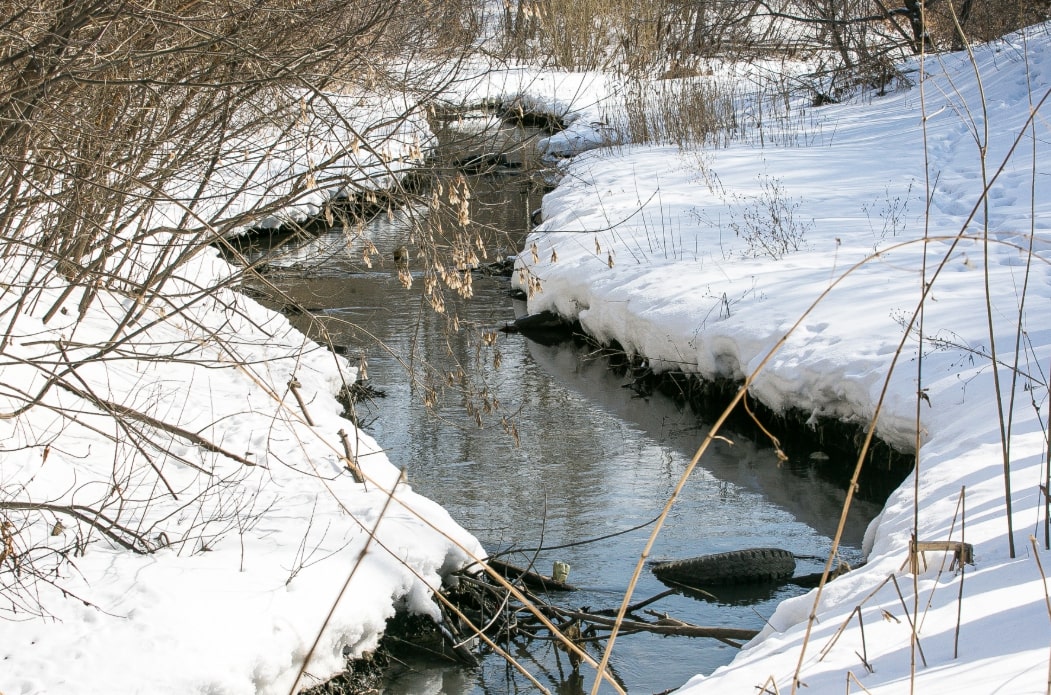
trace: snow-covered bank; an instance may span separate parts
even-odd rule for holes
[[[511,68],[491,66],[483,62],[470,65],[459,79],[446,87],[443,97],[450,106],[457,108],[465,104],[496,103],[509,113],[536,114],[556,118],[563,127],[561,131],[538,140],[535,147],[540,155],[551,160],[556,160],[591,149],[621,143],[623,134],[609,122],[610,94],[617,89],[615,80],[603,73],[569,72],[552,72],[525,66]]]
[[[218,166],[211,184],[213,196],[198,196],[199,181],[191,175],[177,195],[215,201],[211,207],[204,205],[200,213],[206,216],[214,210],[263,210],[265,215],[231,231],[236,234],[252,229],[273,229],[292,224],[301,224],[322,215],[328,202],[393,190],[408,174],[421,165],[436,143],[422,108],[406,95],[312,94],[305,92],[285,97],[298,104],[303,116],[292,126],[250,132],[227,143],[231,155]]]
[[[170,692],[287,693],[299,665],[352,572],[308,671],[315,679],[340,671],[344,656],[371,648],[397,605],[431,612],[430,589],[482,549],[439,506],[411,492],[374,441],[342,419],[334,394],[354,370],[292,329],[284,318],[227,289],[188,305],[175,320],[161,320],[175,302],[155,306],[124,330],[126,338],[105,359],[77,362],[105,350],[131,299],[103,291],[80,322],[75,319],[77,297],[46,326],[38,318],[64,288],[57,281],[11,329],[2,367],[5,414],[26,393],[41,393],[42,407],[3,420],[3,519],[11,524],[15,554],[6,561],[23,563],[24,587],[5,586],[5,596],[20,595],[22,605],[5,605],[0,630],[0,693]],[[165,288],[171,298],[231,272],[207,251]],[[48,386],[39,366],[60,358],[76,365],[77,382],[91,397]],[[62,506],[95,505],[114,520],[111,539],[64,513]],[[58,575],[34,582],[27,573],[47,562],[44,546],[65,554]],[[140,432],[147,416],[167,423],[166,450],[157,451]],[[339,431],[346,431],[368,483],[355,484],[346,466]],[[314,426],[309,425],[285,384],[297,379]],[[101,404],[118,404],[133,413],[122,428]],[[4,286],[18,287],[20,279],[8,274]],[[177,435],[176,426],[196,438]],[[44,615],[33,615],[38,600]]]
[[[1042,114],[1028,133],[1029,108],[1048,92],[1051,47],[1045,26],[1024,39],[1019,35],[976,51],[986,105],[966,54],[953,54],[908,67],[907,74],[926,73],[922,86],[813,112],[806,138],[768,136],[766,142],[811,143],[805,147],[737,145],[703,152],[641,146],[594,151],[575,158],[558,188],[544,199],[544,222],[519,257],[517,284],[528,291],[530,312],[550,310],[579,321],[588,332],[648,358],[655,369],[675,368],[709,377],[755,377],[751,394],[775,410],[793,405],[819,416],[871,422],[883,438],[905,448],[920,442],[918,483],[912,477],[893,495],[872,531],[869,563],[825,587],[809,638],[806,634],[815,593],[787,601],[770,620],[770,627],[728,666],[690,682],[687,692],[789,692],[798,662],[806,692],[905,692],[916,662],[916,692],[1044,692],[1047,687],[1049,619],[1044,588],[1027,539],[1042,524],[1046,453],[1047,361],[1051,354],[1051,331],[1042,319],[1051,291],[1048,227],[1051,194],[1044,170],[1051,155]],[[962,572],[947,570],[942,553],[928,553],[929,566],[914,578],[905,565],[915,516],[919,540],[973,543],[978,563]],[[1000,415],[1008,425],[1015,557],[1010,558]],[[921,321],[912,322],[927,283],[932,283]],[[915,658],[909,619],[919,625]],[[823,653],[841,625],[844,634]],[[993,379],[1000,378],[1000,412]],[[983,181],[981,146],[988,154]],[[979,205],[988,183],[988,207]]]
[[[309,686],[342,670],[346,658],[372,649],[396,608],[435,615],[432,589],[484,551],[440,506],[414,492],[375,442],[345,419],[334,394],[355,378],[355,368],[297,332],[283,316],[236,292],[238,271],[196,240],[162,231],[141,232],[127,248],[102,259],[105,280],[71,284],[79,269],[37,253],[30,223],[24,237],[3,239],[4,264],[0,271],[0,310],[4,323],[0,365],[0,694],[122,693],[288,693],[316,639],[318,643],[299,685]],[[420,142],[400,119],[385,118],[382,125],[337,119],[344,127],[326,130],[320,117],[276,145],[259,131],[244,140],[244,161],[225,161],[198,205],[198,214],[237,217],[240,210],[271,211],[273,223],[313,216],[340,185],[380,186],[419,156]],[[201,187],[188,170],[169,192],[189,196]],[[179,217],[181,208],[154,209],[153,229]],[[366,482],[355,483],[347,458],[358,463]],[[398,110],[386,103],[369,113],[377,119]],[[333,95],[327,106],[350,104]]]

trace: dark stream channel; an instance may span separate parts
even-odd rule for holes
[[[659,395],[641,399],[603,362],[575,345],[544,346],[515,334],[495,333],[495,344],[486,344],[484,334],[513,320],[525,307],[509,298],[509,279],[474,274],[474,299],[463,301],[446,294],[446,315],[436,315],[422,300],[423,275],[409,263],[415,281],[409,290],[399,282],[391,253],[408,241],[413,213],[403,210],[373,219],[363,231],[378,251],[371,270],[361,263],[360,243],[338,229],[323,233],[272,267],[271,279],[323,321],[335,343],[346,348],[349,359],[367,358],[369,383],[387,395],[358,405],[362,422],[417,491],[439,502],[491,552],[524,549],[506,559],[522,566],[534,559],[533,547],[568,546],[534,553],[537,570],[548,575],[556,559],[572,565],[568,580],[581,590],[547,597],[565,608],[616,608],[651,528],[647,527],[594,543],[583,542],[644,524],[656,516],[706,431],[696,415]],[[735,445],[718,444],[698,467],[656,545],[653,559],[670,559],[759,546],[775,546],[815,559],[799,559],[796,574],[820,571],[839,518],[843,491],[817,477],[805,463],[780,465],[770,449],[728,432]],[[696,673],[707,673],[732,659],[736,650],[715,640],[636,634],[619,637],[610,665],[629,693],[655,693],[679,686]],[[494,255],[515,252],[529,229],[529,211],[538,207],[542,189],[527,169],[471,176],[473,224],[485,225]],[[383,692],[409,695],[532,692],[536,689],[498,657],[489,656],[475,669],[446,664],[412,663],[390,679]],[[780,600],[805,590],[789,584],[747,593],[717,592],[718,602],[673,595],[647,607],[697,625],[761,628]],[[587,693],[594,675],[584,666],[576,677],[566,658],[547,642],[533,642],[528,651],[511,650],[552,693]],[[845,536],[844,559],[858,561],[865,526],[879,508],[871,502],[855,502]],[[636,602],[667,589],[647,570],[633,596]],[[449,385],[442,377],[463,368],[474,396],[464,396],[460,379]],[[430,410],[423,403],[427,385],[437,388],[438,405]],[[448,331],[452,315],[459,316],[460,331]],[[513,139],[530,135],[504,126]],[[506,431],[505,421],[514,425],[518,441]]]

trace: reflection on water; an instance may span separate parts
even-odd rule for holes
[[[557,559],[571,564],[570,582],[583,589],[554,599],[572,608],[617,606],[657,514],[706,431],[695,416],[660,396],[641,399],[604,365],[571,346],[542,346],[510,333],[486,334],[516,316],[506,279],[476,276],[474,300],[448,298],[445,316],[426,308],[420,282],[407,289],[399,282],[390,253],[407,237],[406,220],[419,211],[402,211],[371,223],[365,231],[377,252],[372,268],[363,266],[354,238],[338,231],[321,236],[282,263],[271,279],[321,319],[334,342],[367,359],[371,383],[388,394],[360,407],[362,419],[395,464],[405,469],[412,487],[442,504],[493,553],[509,551],[508,561],[523,565],[533,561],[546,574]],[[717,442],[694,473],[656,545],[652,559],[669,559],[757,546],[780,546],[802,556],[824,556],[837,523],[843,493],[802,469],[779,465],[773,452],[727,432],[733,443]],[[733,658],[734,649],[713,640],[638,634],[619,638],[611,667],[630,692],[658,692],[681,685],[694,674],[708,672]],[[503,693],[533,688],[500,659],[488,658],[476,669],[416,666],[388,686],[390,693]],[[524,177],[487,177],[474,180],[474,223],[504,232],[507,247],[520,243],[541,193]],[[790,584],[743,599],[727,593],[710,602],[675,594],[649,607],[700,625],[760,628],[779,600],[802,591]],[[548,688],[565,694],[591,688],[591,675],[578,676],[550,643],[534,642],[526,652],[517,644],[509,648]],[[846,529],[844,557],[857,562],[864,528],[877,507],[856,501]],[[646,571],[634,595],[638,601],[666,588]],[[819,561],[802,560],[797,574],[819,571]],[[436,408],[425,408],[424,397],[437,397]]]

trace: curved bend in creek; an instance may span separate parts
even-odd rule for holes
[[[392,254],[411,235],[412,215],[398,213],[373,219],[363,230],[384,263],[363,269],[347,235],[336,229],[317,236],[270,278],[323,322],[335,343],[367,358],[370,383],[387,394],[358,405],[360,419],[395,464],[404,468],[414,489],[440,503],[492,553],[517,549],[505,559],[549,573],[555,560],[571,565],[569,580],[580,590],[550,600],[570,608],[616,608],[656,517],[706,431],[695,415],[659,395],[641,399],[604,363],[572,345],[543,346],[518,335],[492,332],[516,317],[507,279],[475,274],[472,300],[448,297],[444,316],[434,313],[424,300],[422,276],[409,265],[415,281],[408,290],[399,282]],[[828,552],[845,494],[804,467],[780,466],[772,451],[729,432],[733,445],[718,441],[694,473],[659,538],[651,560],[670,559],[757,546],[783,547],[802,557],[821,558]],[[696,673],[706,673],[731,660],[736,650],[715,640],[635,634],[619,637],[610,666],[628,692],[656,693],[679,686]],[[521,244],[542,193],[528,173],[472,176],[472,224],[499,230],[505,250]],[[534,688],[497,656],[487,656],[478,667],[416,663],[385,685],[386,693],[504,693]],[[746,595],[718,592],[716,601],[699,601],[676,593],[648,607],[694,624],[760,629],[779,601],[804,590],[789,584]],[[590,688],[592,676],[585,666],[578,675],[550,642],[537,641],[515,655],[550,690],[569,694]],[[841,556],[858,562],[864,529],[879,507],[856,500],[849,516]],[[646,570],[633,596],[637,602],[667,589]],[[796,573],[820,571],[822,560],[801,559]],[[310,331],[304,316],[291,319]],[[453,314],[461,330],[449,330]],[[433,409],[423,403],[437,397]]]

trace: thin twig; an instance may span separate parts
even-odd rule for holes
[[[959,567],[960,573],[959,590],[957,604],[957,620],[954,638],[954,659],[958,658],[959,637],[960,633],[962,617],[962,602],[966,569],[966,563],[961,556]],[[961,520],[961,543],[965,543],[966,539],[965,533],[966,509],[965,502],[966,486],[962,486],[960,496]]]
[[[897,592],[902,608],[910,627],[911,633],[913,636],[913,642],[916,646],[925,668],[927,664],[922,648],[913,618],[910,614],[903,595],[895,576],[891,574],[891,579]]]

